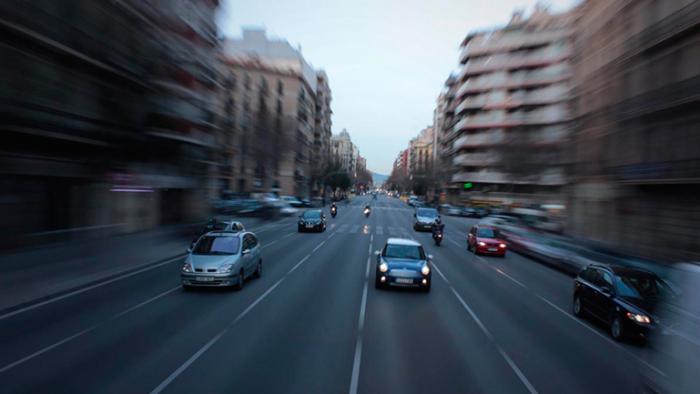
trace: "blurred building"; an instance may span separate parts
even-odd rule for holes
[[[481,203],[500,204],[562,203],[565,199],[564,186],[567,182],[565,171],[568,130],[567,124],[572,118],[570,107],[571,41],[574,13],[550,14],[545,8],[537,6],[528,18],[516,11],[506,27],[471,33],[463,41],[460,56],[461,67],[456,74],[454,84],[448,80],[445,100],[450,100],[453,87],[457,88],[452,105],[445,105],[446,119],[450,116],[454,104],[455,122],[451,132],[443,128],[441,142],[444,150],[454,155],[451,163],[458,168],[451,178],[452,186],[458,189],[464,184],[471,183],[472,188],[461,191],[462,198]]]
[[[457,90],[456,78],[450,74],[444,85],[443,91],[439,94],[434,112],[434,153],[435,179],[438,190],[436,191],[445,193],[447,199],[452,202],[457,202],[461,188],[458,184],[451,181],[452,176],[459,171],[459,166],[455,165],[453,160],[455,155],[454,142],[460,134],[454,130],[457,119],[455,112],[456,105],[455,94]]]
[[[326,74],[310,66],[299,51],[284,40],[269,39],[264,30],[244,29],[242,37],[226,40],[224,46],[224,57],[234,82],[229,90],[237,118],[233,131],[237,144],[236,157],[232,165],[235,181],[229,188],[239,193],[273,191],[300,196],[308,197],[318,186],[313,177],[313,172],[320,173],[319,166],[328,161],[330,129],[330,105],[331,95]]]
[[[352,141],[350,136],[346,129],[343,129],[340,133],[331,137],[331,151],[332,159],[337,163],[341,170],[347,173],[352,178],[356,176],[357,159],[360,152]]]
[[[217,107],[215,96],[218,85],[216,58],[218,47],[215,14],[218,0],[192,0],[173,3],[141,0],[41,2],[18,0],[0,2],[0,96],[0,130],[3,136],[3,147],[0,153],[0,213],[3,217],[0,239],[9,244],[57,240],[103,232],[137,231],[163,224],[189,221],[204,216],[215,131],[212,123]]]
[[[665,1],[589,0],[583,4],[577,30],[575,67],[577,118],[574,143],[575,161],[569,225],[572,232],[646,257],[677,260],[700,260],[700,245],[696,238],[700,214],[699,184],[700,180],[700,116],[698,111],[700,84],[700,44],[700,2],[691,0]]]
[[[392,175],[395,175],[397,177],[408,177],[409,157],[409,149],[403,149],[397,156],[393,164]]]
[[[324,192],[323,188],[325,172],[329,168],[331,157],[332,115],[331,104],[332,96],[330,87],[328,83],[328,78],[325,72],[319,71],[317,76],[316,100],[314,138],[314,148],[312,154],[312,177],[313,181],[312,188],[313,194],[317,195]]]
[[[428,177],[432,171],[433,155],[433,146],[434,132],[432,126],[428,126],[420,132],[418,136],[412,139],[409,143],[409,154],[408,171],[411,176],[416,177]]]

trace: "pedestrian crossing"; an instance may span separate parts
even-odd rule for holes
[[[336,224],[331,224],[330,229],[340,234],[358,234],[367,235],[374,233],[379,236],[387,235],[389,238],[394,237],[406,238],[411,239],[415,239],[415,235],[411,227],[408,228],[400,226],[387,226],[379,225],[373,226],[368,224],[362,225],[356,224],[352,225],[348,224],[343,224],[336,227]]]

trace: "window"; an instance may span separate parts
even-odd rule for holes
[[[607,272],[603,272],[603,277],[602,275],[603,281],[603,287],[605,287],[611,289],[613,288],[613,280],[611,274]]]
[[[413,259],[414,260],[425,260],[425,255],[422,247],[414,245],[405,245],[387,244],[384,249],[383,256],[389,258]]]
[[[496,230],[489,228],[480,228],[477,233],[478,238],[479,237],[486,238],[496,238],[499,236],[497,230]]]
[[[278,80],[277,83],[277,91],[279,95],[283,95],[284,93],[284,88],[283,84],[281,80]]]
[[[247,250],[251,248],[252,246],[252,242],[251,237],[249,234],[245,234],[243,238],[243,250]]]
[[[193,254],[198,255],[223,255],[234,254],[238,253],[239,241],[238,237],[228,237],[204,236],[199,241],[193,250]]]
[[[251,77],[247,74],[245,74],[244,77],[244,88],[247,90],[251,89],[250,88],[251,82]]]
[[[258,241],[255,236],[254,237],[251,233],[250,238],[251,244],[251,248],[256,247],[258,245]]]

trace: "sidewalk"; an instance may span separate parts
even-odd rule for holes
[[[94,239],[90,239],[24,249],[0,255],[0,266],[2,270],[0,277],[0,311],[12,308],[57,294],[66,292],[105,279],[123,272],[131,271],[143,266],[183,255],[195,235],[196,228],[193,224],[163,227],[152,230],[131,234]],[[246,218],[241,220],[247,228],[253,229],[272,222],[268,222],[257,219]]]

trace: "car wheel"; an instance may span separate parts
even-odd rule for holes
[[[377,289],[381,289],[383,288],[383,284],[380,281],[378,276],[375,276],[375,288]]]
[[[244,272],[242,269],[239,273],[237,283],[234,287],[238,290],[242,290],[245,284],[245,279]]]
[[[573,310],[573,314],[578,317],[583,317],[584,315],[584,311],[583,309],[581,300],[579,296],[575,296],[573,301],[573,305],[572,310]]]
[[[182,290],[185,292],[189,292],[193,290],[192,286],[184,285],[182,285]]]
[[[610,328],[611,336],[617,341],[622,341],[625,339],[625,335],[623,323],[619,316],[615,316],[612,321]]]
[[[255,273],[254,274],[255,278],[260,278],[262,275],[262,260],[259,260],[258,264],[257,264]]]
[[[429,281],[427,285],[422,289],[424,293],[429,293],[431,289],[431,282]]]
[[[303,230],[301,226],[298,226],[298,231],[299,233],[303,232]]]

